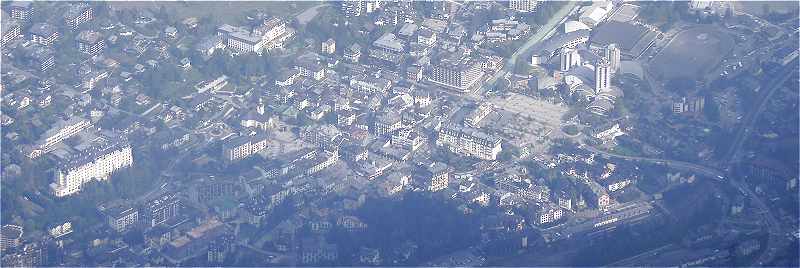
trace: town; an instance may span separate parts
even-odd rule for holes
[[[686,2],[588,1],[404,1],[358,0],[313,2],[2,1],[2,152],[2,225],[0,246],[2,266],[789,266],[798,266],[798,81],[800,21],[796,2],[739,2],[696,0]]]

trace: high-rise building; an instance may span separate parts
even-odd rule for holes
[[[342,12],[343,12],[346,17],[356,17],[361,16],[364,8],[364,1],[362,0],[349,0],[347,1],[341,1],[340,3]]]
[[[619,70],[620,66],[621,57],[621,53],[620,49],[617,44],[613,43],[612,43],[608,45],[607,46],[604,52],[605,52],[605,56],[609,61],[611,69],[612,72],[616,72]]]
[[[596,63],[595,70],[595,92],[599,92],[607,90],[610,88],[610,70],[611,72],[610,64],[607,58],[602,58]]]
[[[82,24],[89,21],[93,19],[93,13],[92,9],[88,4],[84,3],[78,3],[70,6],[70,7],[64,15],[65,23],[71,27],[74,30],[78,29]]]
[[[428,78],[429,81],[442,86],[461,92],[468,92],[484,74],[480,64],[468,58],[457,60],[443,60],[439,63],[433,66]]]
[[[508,3],[510,9],[515,10],[521,12],[534,12],[536,9],[538,5],[538,0],[510,0]]]
[[[133,162],[132,150],[131,146],[124,137],[108,137],[87,149],[62,161],[58,166],[56,172],[56,182],[50,184],[50,188],[56,197],[62,197],[78,193],[81,189],[82,185],[93,180],[107,180],[112,173],[119,169],[132,166]]]
[[[568,48],[562,48],[560,55],[560,70],[564,72],[569,71],[572,66],[579,65],[581,61],[581,57],[577,50]]]

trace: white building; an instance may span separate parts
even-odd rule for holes
[[[443,126],[439,129],[436,143],[441,146],[445,146],[450,150],[457,153],[476,157],[483,160],[496,160],[498,155],[502,150],[500,138],[494,137],[474,129],[455,126]]]
[[[59,121],[49,130],[43,134],[39,141],[31,151],[27,154],[29,158],[34,159],[52,150],[54,145],[55,145],[66,139],[71,137],[86,129],[90,128],[92,126],[91,122],[87,119],[79,117],[73,117],[65,121]]]
[[[617,44],[612,43],[608,45],[604,51],[605,56],[609,61],[611,71],[616,73],[619,69],[620,68],[621,56],[621,52]]]
[[[81,189],[82,185],[89,182],[94,179],[102,181],[107,180],[112,173],[119,169],[132,166],[133,162],[132,149],[129,143],[123,138],[112,138],[114,139],[102,141],[98,144],[70,158],[59,164],[56,171],[56,182],[50,184],[50,188],[56,197],[62,197],[78,193]]]
[[[580,55],[577,50],[568,48],[563,48],[565,49],[561,49],[560,58],[560,70],[564,72],[569,71],[572,66],[579,65],[581,64],[581,59]]]
[[[266,148],[268,139],[266,135],[257,135],[255,136],[246,136],[234,138],[226,142],[223,146],[223,153],[225,160],[231,162],[245,158],[258,152]]]
[[[600,92],[608,90],[610,87],[611,71],[611,67],[608,58],[601,58],[597,63],[595,67],[595,91]]]
[[[510,9],[515,10],[521,12],[534,12],[536,9],[538,5],[538,0],[510,0],[508,3]]]

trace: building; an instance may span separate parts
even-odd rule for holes
[[[9,4],[9,11],[12,18],[21,21],[28,21],[33,14],[34,11],[32,5],[33,1],[14,1]]]
[[[362,50],[361,46],[356,43],[352,44],[347,50],[345,50],[343,57],[347,60],[353,63],[358,63],[360,60],[362,52]],[[344,0],[343,3],[345,2]]]
[[[102,34],[96,31],[85,30],[80,32],[77,38],[78,48],[80,52],[93,55],[100,54],[104,50],[105,46],[104,38]]]
[[[262,24],[250,29],[246,27],[238,27],[224,24],[217,28],[217,34],[221,39],[222,43],[227,47],[232,49],[240,53],[255,53],[260,55],[265,51],[269,51],[276,48],[282,47],[286,40],[294,36],[294,30],[286,26],[286,22],[278,18],[265,18]]]
[[[610,86],[611,78],[611,67],[608,58],[602,58],[596,63],[595,70],[595,92],[599,92],[609,90]]]
[[[469,58],[462,58],[457,60],[449,59],[444,59],[440,62],[432,67],[428,77],[428,81],[440,86],[460,92],[465,93],[470,91],[484,75],[481,64]]]
[[[563,73],[569,71],[572,66],[581,65],[581,59],[580,55],[576,49],[565,48],[560,50],[560,69]]]
[[[331,55],[335,54],[336,48],[336,43],[334,39],[330,38],[329,39],[323,42],[322,41],[321,48],[322,53]]]
[[[305,265],[317,265],[331,263],[338,259],[338,247],[334,244],[326,243],[323,238],[315,239],[312,238],[302,239],[302,247],[301,252],[299,255],[301,263]]]
[[[23,232],[23,227],[15,225],[9,225],[7,224],[2,226],[2,228],[0,231],[0,252],[4,252],[9,249],[15,248],[21,245]]]
[[[25,245],[21,248],[3,255],[1,266],[6,267],[42,267],[47,265],[47,256],[48,256],[43,243],[31,243]]]
[[[563,217],[563,212],[562,208],[555,204],[547,202],[547,203],[536,204],[531,206],[531,220],[534,224],[541,225],[551,223],[557,221]]]
[[[430,173],[430,177],[426,184],[427,190],[433,192],[441,191],[448,188],[449,184],[450,172],[450,168],[446,165],[442,163],[435,162],[427,167],[427,171]]]
[[[689,97],[683,97],[678,100],[673,102],[672,109],[673,113],[678,114],[688,113],[697,114],[702,113],[704,108],[705,101],[705,97],[701,96],[693,96]]]
[[[478,128],[480,127],[480,122],[495,110],[492,104],[488,102],[483,102],[474,110],[469,114],[465,120],[465,122],[468,126]]]
[[[53,44],[59,38],[59,34],[55,26],[51,24],[47,23],[35,23],[29,30],[30,37],[32,43],[38,44],[44,46],[49,46]]]
[[[21,24],[17,20],[9,19],[9,15],[2,11],[2,18],[3,22],[0,26],[2,29],[2,39],[1,43],[4,48],[10,42],[17,39],[22,35],[21,28]]]
[[[616,73],[620,68],[621,58],[621,52],[617,44],[613,43],[607,45],[604,51],[604,57],[609,60],[611,71]]]
[[[93,19],[93,10],[88,4],[84,3],[75,3],[77,4],[72,4],[64,15],[65,22],[71,29],[76,30],[83,24]]]
[[[356,17],[361,16],[364,8],[364,1],[362,0],[349,0],[345,1],[341,1],[340,4],[340,8],[345,17]]]
[[[30,66],[39,71],[44,72],[50,69],[54,66],[55,61],[54,54],[53,50],[49,48],[36,45],[37,46],[32,46],[25,49],[24,57]]]
[[[621,56],[627,59],[637,59],[642,55],[650,48],[661,33],[657,32],[652,29],[645,26],[627,22],[609,21],[599,25],[591,32],[591,36],[589,40],[589,44],[590,48],[597,51],[601,51],[609,45],[613,43],[620,50]]]
[[[582,194],[587,203],[593,207],[602,211],[606,211],[611,205],[611,200],[605,188],[594,181],[588,180],[583,183],[579,184],[582,189]]]
[[[224,24],[218,28],[217,33],[220,36],[227,47],[241,53],[252,53],[261,54],[264,44],[261,36],[252,33],[243,27],[237,27],[225,24]]]
[[[111,174],[120,169],[132,166],[133,162],[132,150],[131,146],[124,137],[111,137],[101,140],[92,146],[84,150],[61,161],[56,170],[56,182],[50,184],[50,188],[56,197],[63,197],[78,193],[81,189],[82,185],[93,180],[107,180]]]
[[[535,11],[538,5],[538,0],[511,0],[507,3],[509,4],[509,8],[513,10],[526,13],[533,12]]]
[[[389,112],[379,115],[375,120],[373,130],[374,134],[378,136],[387,136],[391,134],[396,130],[400,129],[403,125],[402,124],[401,116],[395,112]]]
[[[496,160],[498,155],[502,150],[501,143],[501,139],[468,127],[450,126],[443,126],[439,129],[436,141],[437,145],[444,146],[453,152],[470,156],[476,157],[483,160]]]
[[[422,29],[418,31],[418,37],[417,41],[422,44],[424,44],[428,46],[433,46],[436,42],[437,38],[437,34],[434,32],[426,28],[422,28]]]
[[[253,136],[243,136],[230,139],[225,142],[222,147],[224,156],[226,161],[231,162],[246,158],[264,149],[267,145],[268,137],[264,134],[260,134]]]
[[[180,200],[174,193],[166,193],[146,203],[141,211],[141,217],[144,223],[149,227],[154,227],[175,218],[179,215],[180,207],[181,207]]]
[[[121,233],[126,231],[133,227],[138,222],[139,218],[139,211],[133,207],[127,206],[119,206],[117,207],[109,208],[103,211],[107,218],[107,222],[112,229],[116,231]]]
[[[359,91],[370,94],[373,93],[384,93],[388,92],[392,85],[392,82],[384,78],[377,77],[365,75],[354,77],[350,80],[350,86]]]

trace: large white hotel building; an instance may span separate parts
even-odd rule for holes
[[[133,162],[132,149],[126,139],[114,137],[99,142],[93,146],[85,150],[62,161],[58,166],[56,172],[56,181],[50,184],[50,188],[56,197],[63,197],[75,194],[81,191],[83,185],[93,180],[103,181],[108,179],[110,175],[119,169],[132,166]]]

